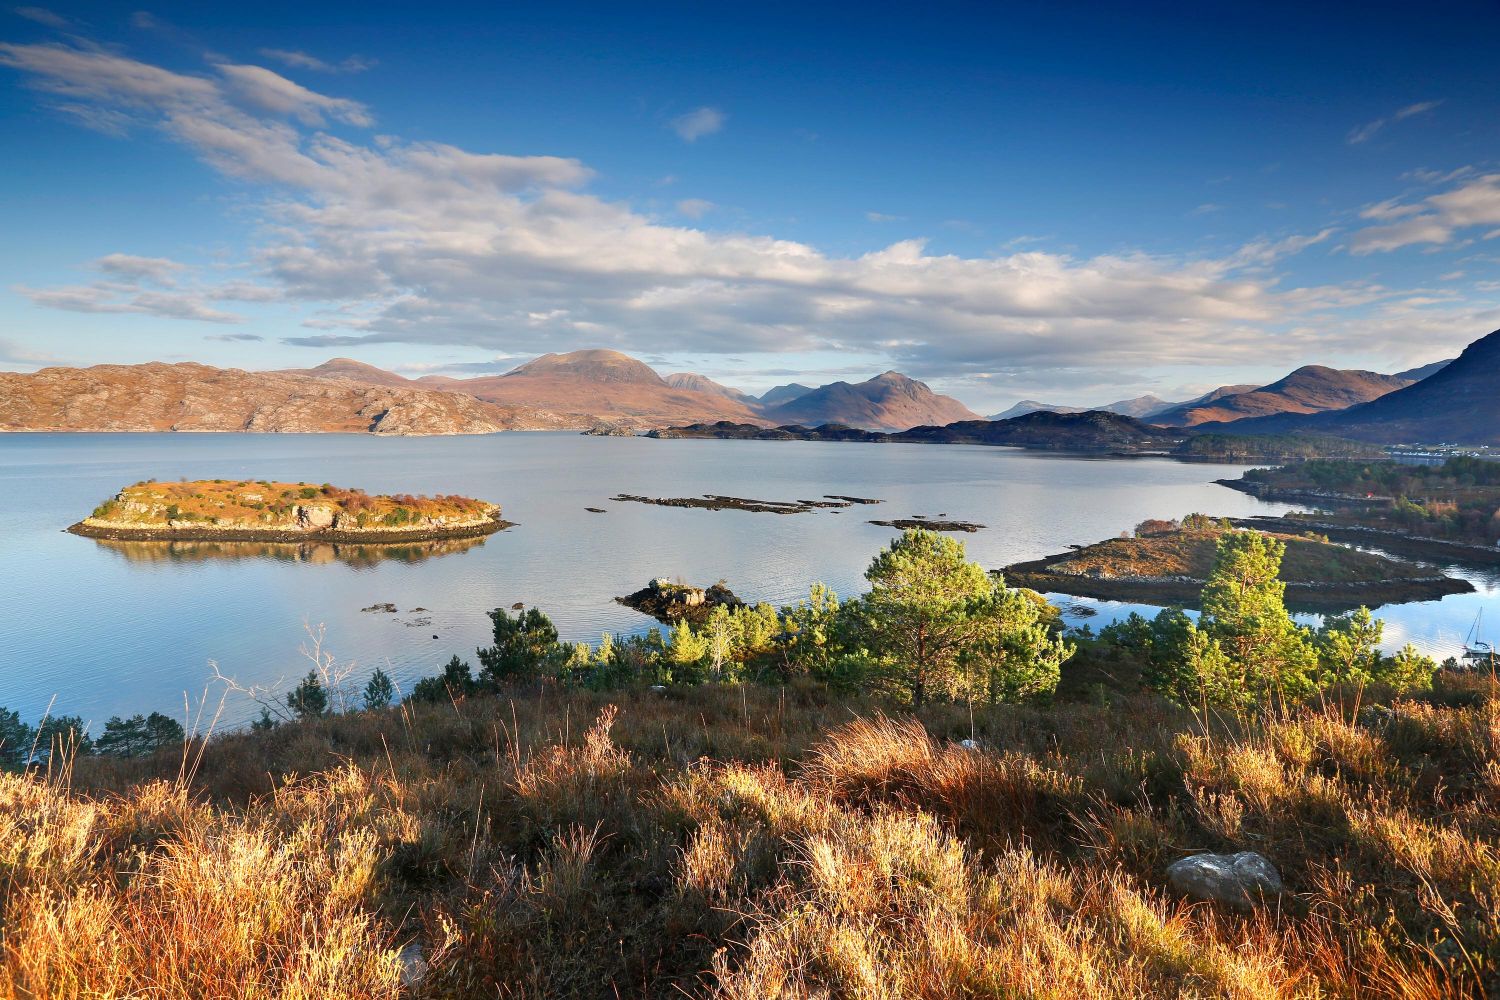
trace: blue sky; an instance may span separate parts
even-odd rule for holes
[[[410,373],[500,371],[541,352],[604,345],[756,391],[790,379],[817,382],[899,368],[988,412],[1024,397],[1093,404],[1148,391],[1173,398],[1226,382],[1268,381],[1306,362],[1392,371],[1444,357],[1500,325],[1500,71],[1490,50],[1500,19],[1493,3],[1308,10],[1298,6],[1144,5],[744,5],[197,5],[22,5],[0,15],[0,367],[180,359],[251,368],[303,367],[340,354]]]

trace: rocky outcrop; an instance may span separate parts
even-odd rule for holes
[[[1281,893],[1284,887],[1279,872],[1270,861],[1258,853],[1246,851],[1230,855],[1206,853],[1180,859],[1169,866],[1166,873],[1169,885],[1178,893],[1197,900],[1218,902],[1243,911],[1251,910],[1256,905]]]
[[[486,403],[460,393],[379,385],[350,379],[283,373],[257,373],[192,364],[155,364],[44,369],[33,374],[0,373],[0,431],[150,432],[167,431],[292,433],[351,432],[397,435],[479,434],[518,429],[550,429],[569,425],[569,419],[547,411]]]

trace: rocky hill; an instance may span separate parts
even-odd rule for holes
[[[719,395],[732,400],[743,402],[753,406],[759,402],[754,397],[738,389],[723,385],[700,374],[683,372],[666,375],[663,379],[668,385],[678,389],[683,389],[715,395]]]
[[[1500,329],[1470,344],[1459,357],[1426,378],[1367,403],[1339,411],[1310,415],[1286,415],[1228,424],[1225,429],[1233,433],[1275,433],[1312,431],[1379,443],[1457,443],[1471,445],[1500,446]]]
[[[761,395],[758,401],[764,406],[774,406],[786,403],[813,391],[813,387],[797,383],[791,383],[774,387]]]
[[[256,373],[189,363],[136,365],[104,365],[85,368],[47,368],[32,374],[0,373],[0,431],[237,431],[299,433],[322,432],[363,432],[392,435],[473,434],[519,429],[547,429],[571,425],[567,416],[525,407],[491,405],[461,394],[421,388],[396,388],[343,378],[272,372]]]
[[[925,384],[892,370],[861,383],[835,382],[810,391],[781,405],[766,407],[762,412],[766,418],[778,424],[818,425],[832,423],[867,429],[898,431],[922,425],[939,425],[980,418],[956,399],[935,393]]]
[[[279,374],[303,375],[321,378],[340,378],[397,388],[406,388],[416,386],[422,388],[441,388],[436,385],[419,386],[408,378],[366,363],[347,358],[334,358],[310,369],[283,369]]]
[[[1101,410],[1138,418],[1146,418],[1156,413],[1182,404],[1171,403],[1154,395],[1148,394],[1128,399],[1120,400],[1096,407],[1050,404],[1032,400],[1023,400],[1004,411],[990,416],[989,420],[1005,420],[1040,411],[1059,413],[1082,413],[1091,410]]]
[[[1285,413],[1306,414],[1340,409],[1366,402],[1411,384],[1411,380],[1395,376],[1360,370],[1340,370],[1315,365],[1299,368],[1277,382],[1245,392],[1223,393],[1217,398],[1197,402],[1154,414],[1151,421],[1166,426],[1194,426],[1211,423],[1221,423]]]
[[[561,412],[585,413],[590,416],[575,426],[587,427],[602,420],[642,427],[661,424],[726,419],[755,422],[759,415],[747,404],[714,392],[674,387],[641,361],[611,350],[584,350],[563,354],[547,354],[502,375],[443,380],[442,387],[450,391],[466,393],[484,401],[515,406],[538,407]]]

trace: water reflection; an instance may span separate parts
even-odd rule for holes
[[[416,564],[438,557],[466,552],[483,545],[487,537],[475,537],[392,544],[352,544],[317,541],[277,542],[165,540],[129,541],[95,539],[96,544],[129,562],[140,564],[189,563],[224,560],[261,560],[318,565],[342,563],[354,568],[370,568],[385,562]]]

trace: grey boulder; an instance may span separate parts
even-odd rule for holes
[[[1242,910],[1247,910],[1266,897],[1277,895],[1283,891],[1283,884],[1278,871],[1270,861],[1258,853],[1246,851],[1233,854],[1199,854],[1180,859],[1169,866],[1166,873],[1169,884],[1176,892],[1194,899],[1220,902]]]

